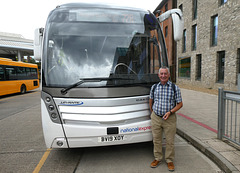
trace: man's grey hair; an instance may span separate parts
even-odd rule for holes
[[[163,69],[167,69],[169,74],[170,72],[170,71],[168,67],[164,66],[162,67],[159,68],[159,73],[160,75],[160,70]]]

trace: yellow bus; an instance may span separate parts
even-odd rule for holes
[[[5,58],[0,58],[0,96],[9,94],[18,93],[24,93],[27,91],[35,89],[39,87],[38,68],[36,64],[33,64],[21,62],[12,61],[11,59]]]

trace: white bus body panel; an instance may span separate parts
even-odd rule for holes
[[[122,129],[131,129],[141,127],[147,127],[151,126],[150,120],[140,123],[135,123],[127,125],[124,125],[118,126],[120,130],[120,134],[111,135],[107,135],[106,132],[106,127],[87,126],[69,125],[64,125],[64,127],[70,148],[81,147],[102,146],[111,145],[115,145],[131,143],[135,143],[147,141],[151,141],[152,139],[152,132],[148,129],[144,131],[140,132],[131,132],[125,133],[121,132]],[[103,137],[117,137],[121,138],[121,140],[113,141],[108,141],[102,142],[101,139]]]
[[[138,97],[112,98],[106,98],[100,99],[96,98],[92,99],[87,99],[53,98],[58,108],[63,125],[64,132],[66,136],[67,141],[70,148],[81,147],[99,146],[114,145],[132,143],[150,141],[152,140],[150,113],[148,103],[148,96],[136,96]],[[117,128],[118,132],[111,134],[107,134],[108,128]]]
[[[60,141],[64,141],[63,144],[62,148],[68,148],[62,126],[61,124],[53,123],[49,116],[49,114],[45,105],[44,101],[41,98],[41,102],[42,120],[42,124],[44,137],[47,148],[52,148],[54,144],[53,145],[55,139],[59,138],[63,140]]]

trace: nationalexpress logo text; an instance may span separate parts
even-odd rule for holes
[[[148,126],[144,127],[138,127],[128,128],[124,128],[120,130],[120,133],[127,133],[141,131],[151,130],[151,126]]]

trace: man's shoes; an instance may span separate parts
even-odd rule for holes
[[[154,160],[151,164],[151,168],[155,168],[159,165],[161,161]]]
[[[170,162],[166,165],[168,165],[168,170],[170,171],[174,171],[174,166],[173,162]]]

